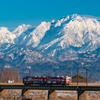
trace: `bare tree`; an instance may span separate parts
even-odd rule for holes
[[[5,66],[1,72],[1,68],[0,71],[0,82],[4,82],[3,83],[8,81],[9,80],[13,81],[14,79],[14,82],[19,82],[20,81],[19,70],[17,69],[12,70],[11,68],[6,68],[5,70]]]

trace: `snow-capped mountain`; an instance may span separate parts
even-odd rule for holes
[[[76,67],[82,67],[83,69],[87,67],[92,69],[96,66],[99,65],[100,57],[100,23],[97,19],[93,18],[86,17],[75,14],[70,16],[64,17],[62,18],[57,21],[53,20],[50,22],[41,22],[40,26],[34,27],[30,25],[26,25],[24,24],[19,26],[12,32],[9,31],[8,28],[4,27],[0,27],[0,66],[5,67],[3,66],[8,66],[20,68],[21,69],[20,74],[22,70],[23,71],[26,71],[27,66],[31,66],[33,71],[34,71],[35,76],[36,74],[38,75],[46,73],[47,75],[48,71],[54,75],[54,73],[62,75],[65,73],[69,72],[69,70],[73,67],[75,72]],[[38,73],[41,69],[44,72]],[[66,67],[67,64],[67,69]]]
[[[71,48],[72,47],[76,48],[75,47],[79,48],[79,50],[77,49],[79,53],[83,53],[84,51],[84,53],[91,50],[95,50],[97,47],[100,41],[99,42],[100,32],[100,22],[99,22],[95,19],[85,18],[87,17],[82,17],[78,15],[72,15],[74,16],[69,16],[68,18],[68,16],[60,20],[58,20],[58,22],[51,26],[53,27],[51,28],[47,31],[45,36],[43,38],[39,46],[40,51],[41,49],[48,54],[54,56],[58,56],[62,54],[63,52],[61,51],[65,51]],[[45,42],[46,40],[46,44]],[[71,52],[72,54],[72,51]]]
[[[11,33],[8,29],[9,28],[4,27],[0,27],[0,43],[14,43],[14,41],[13,41],[15,37],[15,35]]]
[[[100,47],[100,23],[97,19],[85,17],[75,14],[74,15],[61,18],[61,19],[56,22],[53,20],[50,22],[41,22],[41,24],[40,25],[36,27],[32,27],[31,25],[26,25],[24,24],[19,26],[12,32],[8,31],[8,29],[3,27],[1,28],[0,29],[0,43],[12,43],[18,45],[24,45],[31,46],[38,49],[47,54],[51,56],[53,56],[57,57],[62,55],[63,53],[68,51],[68,53],[73,54],[76,52],[79,53],[84,53],[88,51],[92,51]],[[71,49],[74,48],[74,51]],[[76,48],[78,49],[75,49]]]
[[[52,57],[50,57],[46,55],[32,47],[23,45],[18,45],[5,43],[4,44],[0,44],[0,51],[2,56],[0,57],[3,58],[1,57],[5,58],[5,60],[8,59],[8,61],[16,63],[16,65],[17,65],[24,62],[25,63],[35,63],[33,64],[38,63],[42,63],[51,62],[55,62],[56,64],[56,59]],[[7,57],[4,56],[5,54],[6,56]]]
[[[29,28],[32,26],[30,25],[26,25],[24,24],[19,26],[11,33],[14,34],[16,35],[16,39],[18,37]]]
[[[16,38],[14,38],[14,43],[18,45],[22,45],[21,44],[30,46],[35,47],[39,44],[41,39],[42,39],[45,34],[45,33],[50,27],[50,23],[48,22],[49,23],[43,22],[38,26],[36,28],[29,25],[22,24],[24,25],[20,26],[13,31],[12,34],[16,35]]]

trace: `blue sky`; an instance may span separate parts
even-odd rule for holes
[[[43,21],[48,21],[46,22],[53,20],[51,19],[57,20],[64,16],[75,14],[84,15],[90,15],[98,17],[100,17],[100,0],[1,0],[0,3],[0,28],[1,26],[8,27],[11,31],[19,25],[24,24],[30,24],[34,26],[40,25],[39,24]]]

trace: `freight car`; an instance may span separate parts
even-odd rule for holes
[[[26,85],[32,85],[36,84],[41,85],[70,85],[68,84],[72,83],[72,78],[68,76],[62,76],[58,77],[60,76],[55,77],[47,76],[48,77],[44,76],[43,77],[41,76],[27,76],[23,78],[23,83]]]

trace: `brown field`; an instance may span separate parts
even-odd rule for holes
[[[100,83],[98,82],[92,82],[94,83],[90,82],[92,83],[87,83],[88,86],[100,86]],[[84,82],[79,82],[78,85],[81,86],[86,86],[86,83]],[[75,83],[69,84],[72,86],[77,86],[77,82],[73,82]]]
[[[25,85],[22,83],[0,83],[0,85]],[[88,82],[88,86],[100,86],[100,83],[98,82],[91,83],[93,82],[89,83]],[[86,83],[84,82],[79,82],[78,85],[81,86],[86,86]],[[74,82],[69,85],[71,86],[77,86],[77,82]]]
[[[25,85],[22,83],[0,83],[0,85]]]

